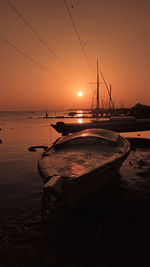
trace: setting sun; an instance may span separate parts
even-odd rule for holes
[[[80,97],[84,96],[83,95],[83,93],[81,91],[76,94]]]

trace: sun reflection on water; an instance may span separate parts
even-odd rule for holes
[[[83,119],[82,118],[78,118],[78,123],[83,123]]]
[[[83,111],[82,110],[78,110],[77,113],[77,117],[83,117]]]

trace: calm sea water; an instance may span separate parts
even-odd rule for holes
[[[37,169],[37,162],[39,155],[42,151],[40,149],[36,152],[29,152],[28,149],[31,146],[43,145],[50,146],[60,135],[50,125],[51,123],[55,123],[60,120],[67,122],[77,122],[78,119],[58,119],[54,118],[50,119],[44,119],[45,113],[43,112],[0,112],[0,129],[1,127],[0,136],[1,143],[0,146],[0,208],[2,217],[9,216],[16,213],[21,213],[36,209],[40,209],[40,204],[43,184]],[[138,186],[145,186],[144,190],[150,192],[148,181],[147,182],[147,186],[142,184],[140,177],[138,183],[136,178],[133,177],[131,168],[129,168],[125,171],[123,166],[120,171],[122,178],[122,185],[120,185],[115,189],[118,194],[122,194],[122,190],[126,187],[126,196],[128,192],[139,190]],[[142,137],[150,138],[150,131],[147,131],[139,133],[124,133],[125,136],[135,136],[139,135]],[[50,116],[55,116],[64,115],[64,112],[57,111],[55,112],[48,112]],[[88,119],[84,119],[83,121],[88,121]]]
[[[66,122],[77,122],[79,119],[44,119],[45,112],[0,112],[0,150],[0,239],[2,243],[0,246],[0,257],[5,264],[2,266],[12,266],[12,258],[14,261],[14,266],[48,266],[49,261],[53,265],[55,257],[60,264],[59,266],[74,266],[62,263],[68,261],[68,250],[72,255],[69,261],[78,260],[81,266],[142,266],[146,267],[150,266],[150,247],[149,243],[150,237],[150,149],[135,150],[131,151],[127,159],[123,164],[118,175],[118,179],[107,196],[106,202],[101,205],[98,201],[86,210],[81,211],[67,229],[64,223],[64,228],[59,228],[53,232],[53,227],[45,228],[40,219],[40,211],[43,188],[42,180],[37,169],[37,163],[41,150],[34,152],[29,152],[28,149],[31,146],[43,145],[50,146],[60,135],[49,125],[60,120]],[[150,139],[150,130],[145,132],[123,133],[124,136],[143,137]],[[50,116],[55,116],[64,115],[64,112],[59,112],[48,112]],[[99,265],[92,265],[95,260],[99,261]],[[85,261],[89,264],[81,265]],[[89,120],[84,118],[83,122]],[[44,261],[47,265],[42,265]]]

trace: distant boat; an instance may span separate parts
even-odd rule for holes
[[[127,139],[119,135],[118,133],[107,130],[99,129],[89,129],[83,131],[59,138],[50,148],[41,155],[38,161],[38,168],[44,183],[44,190],[45,196],[50,193],[56,197],[60,197],[70,204],[76,207],[80,203],[94,194],[98,192],[102,195],[109,189],[116,179],[116,174],[124,161],[127,157],[130,151],[130,145]]]
[[[57,124],[51,124],[51,126],[58,132],[63,134],[61,135],[67,135],[67,134],[76,132],[84,130],[84,129],[99,128],[111,130],[117,132],[128,132],[143,131],[150,130],[150,119],[137,119],[133,116],[123,116],[115,117],[117,116],[113,117],[109,118],[111,119],[103,120],[97,120],[85,123],[65,123],[61,121],[56,123]]]
[[[76,112],[72,112],[74,111],[68,113],[69,116],[73,116],[73,117],[78,113]]]

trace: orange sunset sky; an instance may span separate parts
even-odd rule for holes
[[[46,110],[77,108],[90,108],[96,80],[96,61],[99,60],[99,66],[109,87],[112,83],[112,97],[116,106],[124,105],[128,107],[139,103],[150,105],[150,0],[144,0],[44,0],[0,0],[0,110]],[[101,79],[100,88],[100,97],[105,103],[108,99],[107,92]],[[82,97],[77,95],[79,91],[83,93]]]

